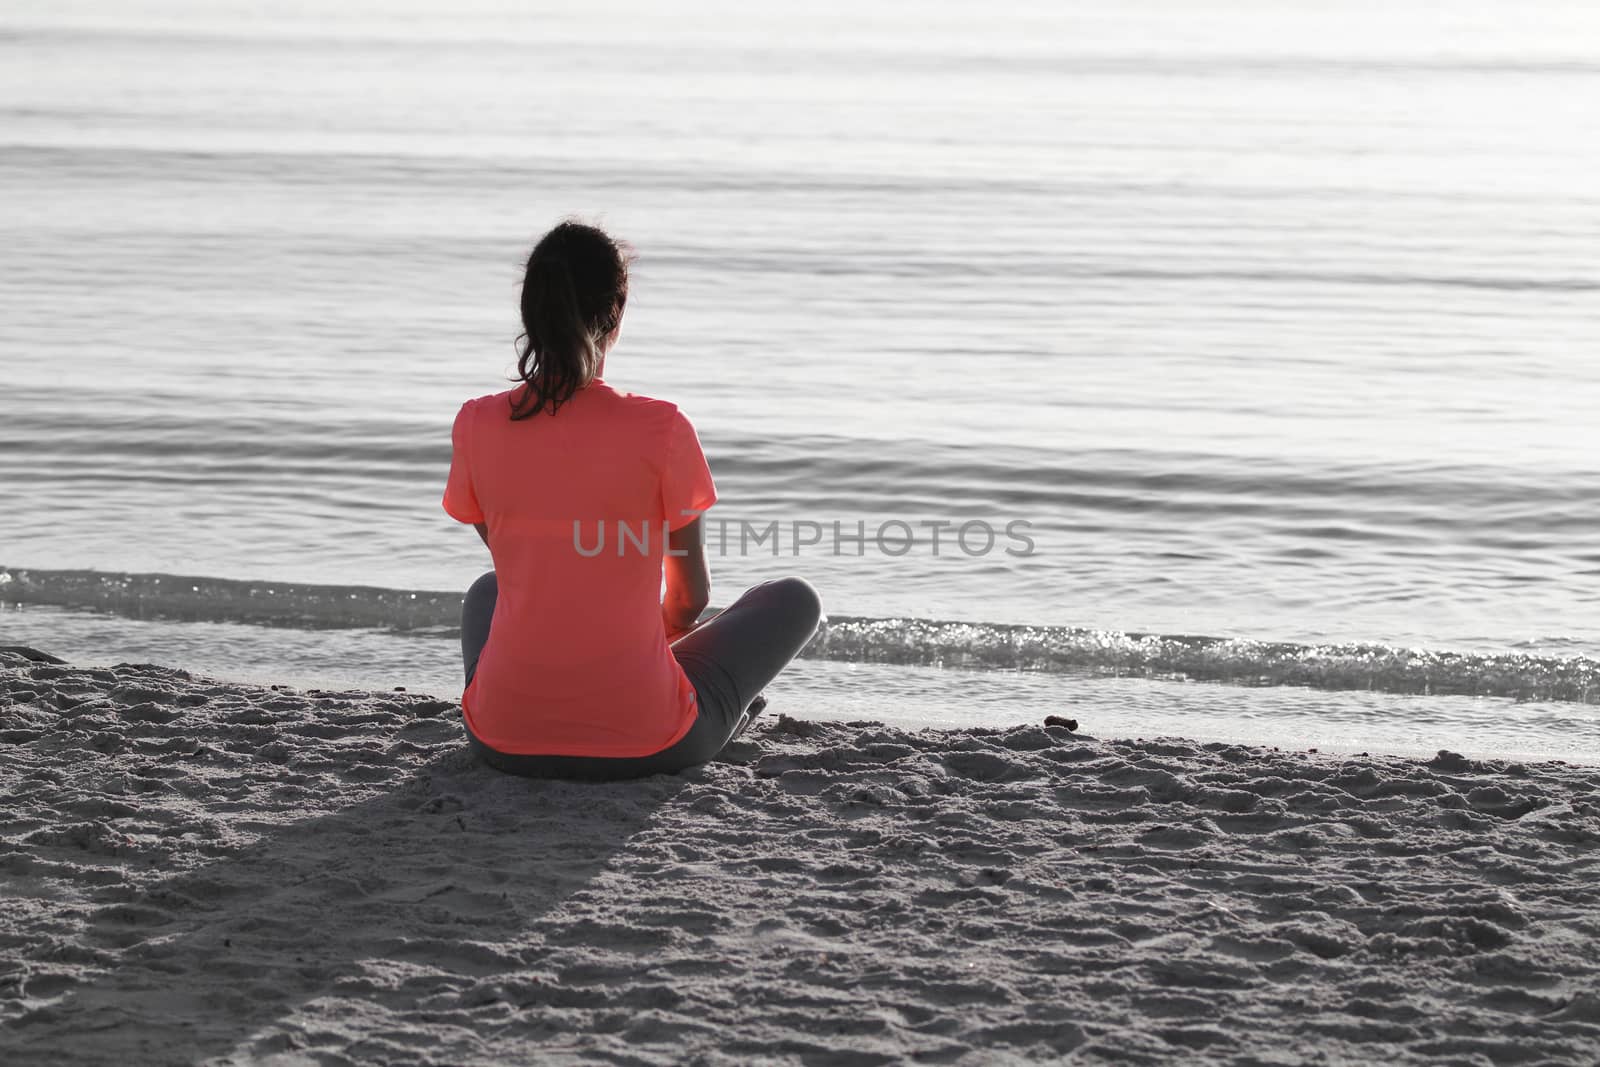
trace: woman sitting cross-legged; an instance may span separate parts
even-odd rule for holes
[[[707,623],[696,624],[708,602],[710,581],[700,519],[717,495],[695,428],[674,404],[617,390],[601,378],[607,356],[617,340],[627,294],[628,256],[598,228],[565,221],[540,240],[528,259],[521,297],[524,337],[515,388],[464,403],[454,423],[452,461],[443,503],[451,517],[478,528],[495,566],[472,585],[463,605],[462,642],[466,681],[462,712],[469,742],[486,763],[506,772],[537,777],[621,779],[679,770],[709,761],[748,724],[753,701],[814,635],[822,617],[820,598],[803,578],[785,577],[755,585]]]

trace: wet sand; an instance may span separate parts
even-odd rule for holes
[[[1076,1063],[1600,1063],[1600,769],[1584,766],[1288,752],[1170,738],[1105,740],[1055,726],[908,732],[871,723],[811,723],[775,689],[769,715],[717,763],[677,776],[606,785],[518,780],[474,764],[453,703],[406,693],[330,693],[212,681],[160,666],[76,667],[0,651],[0,890],[0,1060],[9,1064],[310,1063]]]

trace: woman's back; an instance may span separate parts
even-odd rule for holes
[[[714,485],[693,427],[674,404],[615,391],[597,377],[554,411],[519,419],[510,417],[520,388],[465,403],[455,421],[453,459],[444,508],[459,521],[485,524],[499,589],[492,628],[463,702],[468,724],[486,743],[503,752],[628,757],[656,752],[679,739],[694,719],[694,691],[671,652],[662,622],[660,598],[666,531],[686,524],[715,501]]]

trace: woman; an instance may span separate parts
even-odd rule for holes
[[[464,719],[469,743],[487,764],[525,776],[620,779],[680,770],[710,760],[748,724],[751,703],[812,637],[823,615],[817,592],[801,578],[782,578],[753,587],[709,623],[697,624],[711,591],[700,518],[717,496],[695,429],[671,403],[617,391],[603,381],[604,363],[619,334],[628,286],[628,257],[599,228],[564,221],[540,240],[527,262],[520,304],[524,333],[515,388],[463,404],[454,424],[452,463],[442,505],[453,518],[476,527],[495,563],[468,591],[463,608]]]

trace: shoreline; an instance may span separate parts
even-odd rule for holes
[[[1507,698],[1400,694],[1368,690],[1321,690],[1288,685],[1234,684],[1100,672],[1023,671],[801,658],[787,668],[781,686],[787,707],[807,718],[834,721],[873,719],[904,729],[1029,724],[1068,708],[1092,734],[1104,737],[1176,736],[1327,753],[1432,756],[1444,744],[1473,758],[1560,759],[1600,767],[1600,720],[1591,704],[1516,702]],[[150,662],[183,664],[194,673],[246,683],[348,691],[388,691],[396,683],[449,700],[460,694],[460,661],[453,643],[357,630],[311,631],[221,623],[161,622],[43,608],[10,617],[5,629],[78,663]]]
[[[476,764],[464,746],[456,704],[419,694],[305,691],[211,680],[157,665],[80,668],[0,651],[0,772],[8,815],[0,856],[7,906],[0,924],[0,1053],[8,1063],[251,1062],[278,1055],[305,1061],[838,1063],[1034,1061],[1155,1062],[1196,1057],[1235,1064],[1387,1059],[1399,1063],[1593,1062],[1600,1053],[1600,769],[1562,763],[1306,753],[1176,738],[1100,739],[1045,725],[911,730],[768,714],[718,762],[678,775],[603,785],[514,779]]]

